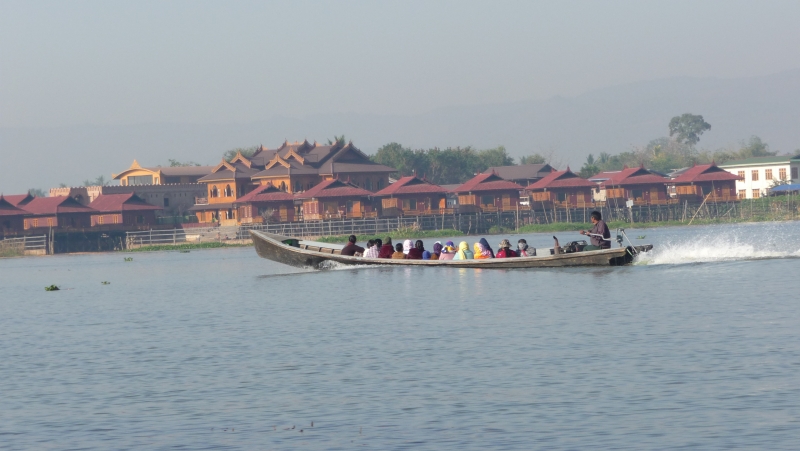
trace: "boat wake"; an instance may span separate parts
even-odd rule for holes
[[[650,252],[642,254],[635,259],[634,264],[645,265],[670,265],[694,263],[717,262],[800,257],[800,249],[786,249],[772,243],[760,243],[756,244],[734,241],[720,237],[710,239],[698,240],[690,242],[667,243],[659,245]]]

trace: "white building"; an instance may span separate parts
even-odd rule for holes
[[[736,188],[739,199],[751,199],[766,196],[769,189],[779,181],[794,183],[800,182],[800,156],[778,156],[774,157],[758,157],[733,161],[718,166],[744,179],[736,182]]]

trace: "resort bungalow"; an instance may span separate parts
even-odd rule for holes
[[[445,213],[448,209],[446,203],[447,189],[414,176],[403,177],[376,193],[375,197],[381,198],[382,216],[415,216]],[[452,209],[448,212],[452,214]]]
[[[668,184],[674,186],[676,196],[681,200],[695,201],[724,202],[737,200],[736,182],[743,178],[718,167],[713,162],[712,164],[696,165],[684,171]]]
[[[224,160],[211,171],[211,173],[199,179],[199,183],[205,183],[207,187],[207,198],[196,199],[196,204],[188,210],[197,214],[198,222],[205,223],[217,222],[222,226],[237,225],[237,213],[233,203],[253,189],[251,178],[258,170],[251,167],[251,162],[239,153],[230,163]]]
[[[600,186],[605,195],[607,206],[625,206],[628,200],[632,200],[635,205],[664,205],[669,203],[667,191],[667,186],[669,179],[649,171],[642,166],[637,168],[626,168],[617,172],[602,173],[595,176],[591,179],[604,178]]]
[[[302,200],[303,221],[315,220],[372,217],[377,217],[377,213],[373,209],[370,203],[372,193],[351,183],[335,179],[324,181],[302,193],[295,195],[295,199]]]
[[[91,217],[91,226],[96,226],[119,225],[125,228],[130,228],[149,227],[157,223],[155,212],[162,209],[148,203],[133,193],[127,193],[125,194],[111,194],[99,195],[89,206],[95,210]]]
[[[459,213],[466,213],[482,211],[486,212],[507,211],[516,210],[519,204],[520,192],[524,188],[516,183],[504,179],[493,173],[483,173],[476,176],[453,190],[459,197]]]
[[[597,184],[580,177],[568,168],[564,171],[552,172],[540,180],[528,186],[527,190],[531,192],[531,209],[545,209],[554,207],[571,208],[594,208],[592,193]]]
[[[95,210],[87,206],[81,204],[71,197],[65,196],[58,197],[36,197],[22,207],[29,215],[24,221],[24,230],[40,228],[55,228],[63,230],[70,229],[81,229],[91,227],[92,222],[91,217]]]
[[[27,213],[26,211],[13,205],[13,204],[7,201],[1,193],[0,196],[0,236],[15,235],[24,231],[24,217]]]
[[[234,202],[240,223],[260,223],[291,222],[295,220],[295,207],[293,195],[274,186],[270,183],[256,187],[253,191],[251,191]]]

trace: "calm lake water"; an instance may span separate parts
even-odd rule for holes
[[[252,248],[129,254],[78,255],[0,260],[0,449],[85,449],[433,449],[440,450],[489,449],[800,449],[800,223],[765,224],[630,230],[631,239],[643,234],[657,249],[640,264],[622,268],[526,270],[484,270],[433,268],[381,268],[302,271],[257,258]],[[551,234],[525,235],[537,247],[552,246]],[[559,232],[562,243],[581,236]],[[62,291],[44,292],[44,285],[61,285]],[[502,237],[487,237],[494,246]]]

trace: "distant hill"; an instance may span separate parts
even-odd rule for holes
[[[699,148],[717,149],[758,134],[774,150],[789,152],[800,148],[800,74],[799,70],[754,78],[726,79],[682,77],[648,81],[599,89],[571,98],[559,97],[538,101],[523,101],[507,104],[449,107],[414,116],[356,114],[349,113],[316,115],[300,118],[276,117],[267,121],[242,124],[147,124],[116,126],[79,126],[52,128],[0,128],[0,192],[21,192],[31,187],[49,188],[61,182],[73,184],[85,179],[121,171],[135,158],[144,165],[166,164],[169,158],[215,164],[226,149],[261,144],[272,148],[285,140],[317,139],[321,142],[343,133],[365,152],[372,153],[383,144],[394,141],[413,147],[472,145],[481,148],[504,145],[513,156],[554,151],[563,162],[579,166],[588,153],[618,153],[667,134],[667,124],[672,116],[684,113],[702,114],[713,128],[702,137]]]

